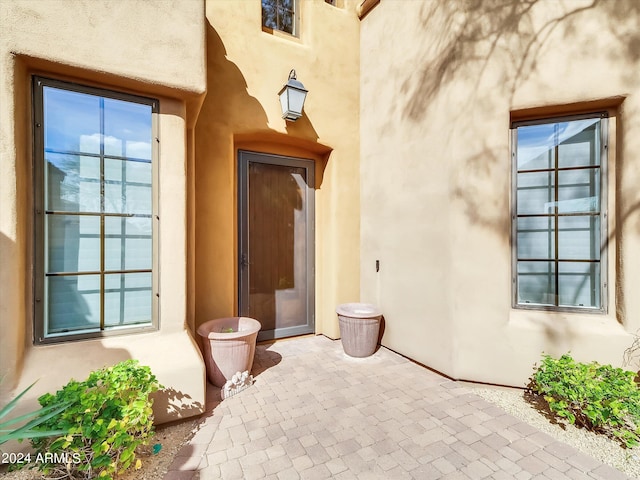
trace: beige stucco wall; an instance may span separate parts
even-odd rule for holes
[[[156,400],[156,418],[159,422],[198,412],[204,405],[204,368],[200,354],[188,330],[187,271],[188,218],[187,167],[194,150],[188,145],[189,129],[194,125],[206,87],[204,1],[157,1],[97,2],[86,0],[0,0],[0,244],[0,373],[3,390],[16,391],[39,379],[22,409],[32,408],[37,396],[60,387],[71,378],[84,379],[91,370],[128,358],[135,358],[148,365],[167,389],[167,395]],[[159,233],[160,327],[157,332],[43,346],[33,346],[31,282],[32,257],[31,102],[31,74],[37,74],[156,98],[160,100],[159,125],[159,209],[161,216]]]
[[[570,351],[579,360],[621,364],[623,352],[640,326],[640,297],[634,293],[640,279],[640,215],[638,211],[640,168],[637,160],[640,143],[640,42],[640,9],[634,0],[598,2],[542,0],[531,6],[523,2],[417,1],[383,1],[364,18],[361,27],[361,298],[381,305],[386,319],[385,345],[456,378],[523,386],[542,352],[558,355]],[[611,107],[622,100],[618,115],[610,120],[611,139],[609,193],[608,314],[549,313],[511,309],[510,190],[510,117],[530,108],[551,107],[548,113],[567,113],[589,107],[592,101]],[[378,275],[372,267],[377,258],[382,263]]]
[[[355,1],[347,0],[334,7],[322,1],[299,1],[301,25],[299,38],[277,32],[271,33],[261,30],[261,1],[216,0],[207,2],[208,93],[195,129],[196,157],[194,168],[195,203],[195,316],[197,325],[209,319],[237,314],[237,149],[242,148],[271,153],[310,158],[316,162],[316,332],[335,338],[339,336],[335,307],[338,303],[357,300],[359,295],[359,123],[358,119],[359,27]],[[299,79],[309,91],[304,109],[305,115],[293,124],[282,119],[277,95],[293,67]]]

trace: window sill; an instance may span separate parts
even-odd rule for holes
[[[280,30],[268,28],[269,27],[262,26],[262,30],[264,33],[272,35],[274,37],[296,42],[301,43],[300,37],[296,35],[285,32]]]
[[[117,337],[128,336],[146,333],[151,333],[159,331],[158,327],[154,325],[144,325],[146,326],[116,328],[99,332],[94,332],[79,334],[72,334],[56,336],[52,336],[44,338],[34,339],[34,346],[41,346],[55,344],[71,343],[80,341],[101,340],[110,337]]]
[[[513,310],[534,311],[546,314],[551,313],[558,313],[562,314],[567,313],[571,314],[600,315],[606,315],[608,311],[604,308],[576,307],[564,306],[560,307],[556,306],[540,304],[517,304],[512,306]]]
[[[623,325],[619,323],[615,316],[607,313],[597,312],[545,310],[535,309],[512,308],[509,315],[509,327],[526,330],[544,331],[547,336],[562,338],[566,337],[568,332],[574,332],[580,335],[596,334],[609,335],[614,334],[627,335]],[[592,313],[600,313],[595,315]]]

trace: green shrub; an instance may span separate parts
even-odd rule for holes
[[[559,359],[554,359],[548,355],[544,355],[541,365],[536,368],[527,387],[530,392],[543,396],[553,413],[577,425],[618,440],[623,446],[630,447],[637,445],[640,441],[640,388],[634,381],[635,373],[607,365],[599,365],[596,361],[588,364],[575,362],[570,355],[566,354]]]
[[[136,360],[128,360],[113,366],[92,372],[84,383],[72,380],[54,395],[46,394],[38,399],[43,408],[61,402],[70,402],[70,406],[60,414],[46,421],[37,428],[46,429],[63,429],[69,433],[57,438],[42,438],[31,440],[36,452],[36,467],[46,474],[66,475],[71,478],[97,478],[110,479],[131,467],[140,468],[142,462],[136,459],[136,447],[146,445],[153,434],[153,423],[152,402],[148,395],[161,387],[148,367],[139,365]]]

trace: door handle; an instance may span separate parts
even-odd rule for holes
[[[240,266],[243,268],[245,268],[251,264],[248,260],[248,257],[246,253],[242,253],[240,259]]]

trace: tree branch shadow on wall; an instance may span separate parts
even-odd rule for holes
[[[466,105],[483,102],[481,86],[492,60],[509,58],[513,67],[502,73],[502,84],[496,85],[496,89],[503,89],[506,103],[510,109],[518,88],[538,67],[538,59],[548,45],[553,33],[560,29],[565,42],[574,42],[581,39],[581,14],[596,9],[608,23],[610,32],[617,41],[609,55],[621,61],[634,62],[640,60],[640,31],[633,19],[640,18],[640,2],[633,0],[608,1],[604,0],[585,0],[563,4],[541,0],[453,0],[448,2],[425,2],[419,14],[419,30],[443,32],[432,45],[425,47],[415,63],[421,66],[417,72],[404,81],[401,91],[405,93],[404,113],[412,122],[421,123],[429,117],[434,100],[456,79],[466,79],[473,73],[472,85],[467,90],[461,104]],[[463,203],[465,213],[472,224],[482,226],[494,232],[507,244],[510,238],[510,216],[506,215],[503,202],[510,185],[503,179],[508,160],[504,150],[493,148],[488,140],[483,138],[476,152],[464,158],[464,171],[457,175],[452,186],[454,196]],[[639,208],[638,204],[626,206],[618,203],[616,232],[610,232],[609,239],[613,238]],[[534,15],[536,8],[547,8],[554,13],[541,23]],[[622,169],[622,152],[617,151],[618,174]],[[463,118],[468,112],[461,108],[456,118]],[[495,197],[486,198],[486,191],[496,191]],[[621,121],[618,132],[622,132]]]
[[[511,231],[510,216],[505,213],[502,191],[496,192],[496,179],[504,179],[504,163],[500,161],[498,152],[490,148],[484,139],[481,146],[477,153],[466,158],[464,170],[455,179],[452,192],[455,197],[463,203],[465,215],[472,224],[486,228],[496,233],[500,239],[508,244]],[[494,192],[492,197],[487,197],[486,192]],[[479,202],[479,198],[483,198],[484,202]]]
[[[431,45],[424,47],[415,62],[416,72],[402,83],[404,115],[413,123],[422,123],[435,114],[434,102],[457,80],[468,81],[468,88],[462,92],[461,108],[455,119],[474,125],[463,105],[487,104],[487,115],[492,115],[491,104],[482,96],[496,71],[489,72],[496,62],[504,64],[494,89],[503,94],[505,105],[511,110],[518,90],[540,66],[544,53],[555,46],[552,42],[560,38],[562,43],[574,45],[587,57],[594,45],[584,41],[584,13],[595,11],[612,41],[605,45],[606,52],[598,51],[620,64],[637,64],[640,60],[640,31],[637,27],[640,16],[640,3],[636,0],[580,0],[565,3],[541,0],[452,0],[448,2],[424,2],[418,20],[418,30],[443,32]],[[511,237],[511,219],[504,198],[509,198],[510,158],[503,148],[496,149],[487,138],[480,138],[476,152],[464,157],[460,172],[453,172],[452,193],[456,200],[462,202],[464,212],[470,223],[496,233],[502,242],[509,245]],[[617,118],[616,189],[615,228],[609,230],[601,248],[604,253],[615,239],[615,275],[624,278],[622,255],[624,244],[623,228],[640,232],[640,199],[624,199],[620,191],[625,161],[621,147],[624,117]],[[615,282],[616,317],[623,324],[625,303],[621,282]],[[639,84],[636,67],[618,70],[621,81],[630,85]],[[552,344],[560,347],[570,331],[559,332],[557,327],[545,329]],[[539,8],[550,12],[546,18],[537,15]],[[446,142],[455,142],[454,131]]]
[[[491,60],[500,55],[507,55],[512,61],[513,67],[504,81],[503,87],[510,106],[518,86],[536,69],[538,58],[555,30],[562,26],[565,41],[569,42],[580,39],[580,14],[590,10],[599,9],[610,24],[609,31],[617,38],[619,45],[611,53],[611,57],[631,61],[640,60],[640,29],[632,22],[623,28],[623,21],[640,16],[640,2],[633,0],[606,1],[602,0],[585,0],[563,4],[541,0],[453,0],[445,2],[426,2],[421,9],[419,20],[419,28],[425,31],[438,31],[443,32],[430,48],[426,48],[415,64],[422,65],[419,71],[405,80],[401,90],[408,93],[405,103],[405,112],[411,120],[418,121],[424,119],[432,102],[441,90],[469,66],[478,67],[474,88],[470,89],[470,102],[477,98],[479,86]],[[540,25],[536,24],[532,12],[538,5],[558,12]]]

